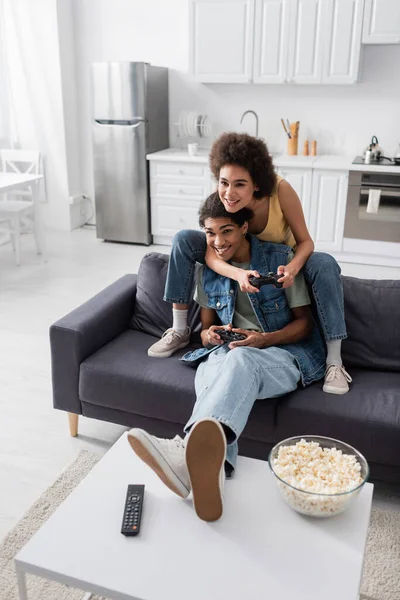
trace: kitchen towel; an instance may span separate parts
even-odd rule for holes
[[[366,212],[372,214],[377,214],[379,209],[380,202],[381,190],[379,189],[369,189],[368,200],[367,209],[366,207]]]

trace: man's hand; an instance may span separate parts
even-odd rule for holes
[[[249,282],[249,277],[253,276],[258,277],[260,276],[257,270],[246,270],[238,268],[237,273],[236,280],[239,284],[241,291],[244,292],[258,293],[259,289],[253,286]]]
[[[203,345],[222,345],[224,342],[220,337],[215,331],[217,329],[221,329],[232,330],[232,325],[230,324],[226,326],[218,325],[214,325],[207,329],[202,331],[201,334]]]
[[[231,330],[236,333],[236,332],[246,336],[246,339],[239,341],[229,343],[229,348],[232,349],[244,346],[244,347],[265,348],[270,345],[268,339],[268,333],[257,332],[238,328],[235,328]]]

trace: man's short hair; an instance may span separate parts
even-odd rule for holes
[[[201,228],[205,228],[205,222],[207,218],[228,218],[240,227],[241,226],[252,218],[254,214],[252,210],[246,207],[243,208],[236,212],[228,212],[225,208],[221,200],[220,200],[218,192],[214,192],[204,201],[199,210],[199,224]]]

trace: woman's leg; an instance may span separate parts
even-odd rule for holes
[[[193,294],[195,268],[196,262],[204,263],[206,248],[206,241],[204,232],[193,230],[181,230],[174,237],[170,256],[166,283],[164,296],[164,300],[173,304],[173,319],[172,328],[167,330],[161,339],[148,349],[148,356],[159,358],[165,358],[170,356],[176,351],[188,345],[191,331],[187,325],[188,308]]]
[[[303,273],[307,282],[311,288],[317,309],[320,323],[323,331],[327,347],[327,370],[325,378],[324,391],[339,394],[346,393],[349,389],[348,382],[352,380],[342,365],[341,352],[341,340],[347,338],[344,310],[343,288],[340,276],[340,267],[334,258],[329,254],[318,252],[314,252],[303,267]]]
[[[193,230],[181,230],[175,236],[173,240],[170,256],[164,296],[164,301],[172,303],[177,307],[184,306],[187,308],[192,298],[194,279],[195,266],[196,262],[204,264],[205,260],[206,244],[205,232]]]

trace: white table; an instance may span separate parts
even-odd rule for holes
[[[358,598],[363,559],[373,491],[372,484],[366,484],[352,506],[343,514],[327,519],[314,519],[297,514],[283,502],[276,487],[267,462],[239,457],[236,476],[226,483],[224,514],[216,523],[206,523],[197,518],[190,498],[183,500],[171,493],[150,469],[139,460],[130,448],[124,434],[20,552],[15,559],[21,600],[27,600],[24,573],[29,572],[114,599],[167,600],[268,600],[354,600]],[[128,483],[144,483],[146,487],[140,535],[126,539],[120,532],[126,490]]]
[[[39,174],[28,174],[18,173],[0,172],[0,194],[2,194],[28,186],[31,190],[32,196],[33,210],[35,214],[35,234],[41,239],[37,240],[37,245],[40,246],[43,257],[46,258],[43,230],[40,215],[40,207],[39,184],[40,180],[43,179],[43,175]],[[7,213],[7,218],[13,219],[16,211],[10,208]],[[19,245],[16,249],[17,255],[17,265],[20,261],[19,256]],[[4,208],[0,203],[0,207],[5,215]]]

